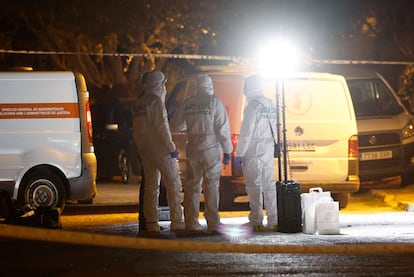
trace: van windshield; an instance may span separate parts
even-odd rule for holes
[[[357,118],[369,116],[397,115],[403,112],[402,108],[397,101],[393,94],[383,82],[379,79],[367,79],[363,80],[347,80],[353,102],[354,107]]]

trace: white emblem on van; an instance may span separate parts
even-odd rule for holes
[[[371,145],[375,145],[377,143],[377,139],[375,135],[372,135],[371,137],[370,135],[369,142]]]

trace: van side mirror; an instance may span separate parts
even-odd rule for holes
[[[106,124],[105,127],[106,130],[113,131],[117,131],[118,129],[118,124]]]

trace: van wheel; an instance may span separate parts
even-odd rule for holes
[[[133,184],[137,184],[139,180],[139,176],[134,174],[131,162],[125,150],[122,149],[119,154],[118,157],[118,164],[121,174],[121,179],[123,184],[129,184],[127,183]]]
[[[334,193],[333,192],[332,197],[334,200],[339,202],[339,209],[344,209],[348,204],[350,197],[350,193]]]
[[[129,160],[125,151],[125,150],[122,149],[119,154],[118,157],[118,166],[120,170],[121,174],[121,179],[123,184],[127,184],[129,180],[130,168],[129,164]]]
[[[64,184],[60,178],[54,174],[48,171],[42,172],[34,172],[29,174],[22,185],[22,189],[19,195],[19,200],[18,202],[22,207],[26,205],[34,209],[38,207],[50,207],[63,209],[65,205],[65,193]]]

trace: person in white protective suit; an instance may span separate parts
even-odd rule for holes
[[[273,134],[276,127],[276,122],[277,116],[275,104],[268,98],[263,95],[264,86],[263,81],[258,75],[252,75],[245,79],[244,86],[244,91],[248,104],[245,108],[236,153],[235,166],[241,166],[245,180],[247,193],[249,200],[250,209],[248,225],[252,226],[255,231],[265,231],[266,229],[263,223],[263,203],[266,210],[267,220],[267,226],[269,230],[277,231],[277,208],[276,189],[274,177],[274,139]]]
[[[167,194],[167,199],[170,211],[171,226],[170,227],[171,231],[184,230],[184,223],[181,205],[182,200],[180,194],[182,186],[178,171],[176,159],[178,155],[175,144],[173,143],[167,117],[165,105],[166,89],[165,84],[167,80],[162,72],[158,71],[144,72],[143,79],[144,92],[138,99],[136,104],[132,109],[134,117],[133,126],[133,134],[143,165],[145,181],[144,192],[144,203],[143,211],[145,216],[147,232],[160,232],[158,209],[158,205],[160,182],[161,175],[165,184]]]
[[[205,202],[205,210],[204,215],[207,221],[208,231],[213,232],[217,231],[220,220],[218,211],[219,203],[219,183],[221,174],[222,154],[224,151],[223,160],[224,165],[230,164],[231,154],[233,149],[230,137],[230,129],[227,112],[223,104],[214,94],[212,79],[207,74],[201,74],[197,76],[197,94],[187,99],[172,118],[172,129],[182,131],[187,129],[188,141],[186,149],[187,165],[186,181],[184,185],[184,214],[186,229],[188,231],[197,231],[202,229],[198,219],[200,206],[199,197],[202,189],[203,190]]]

